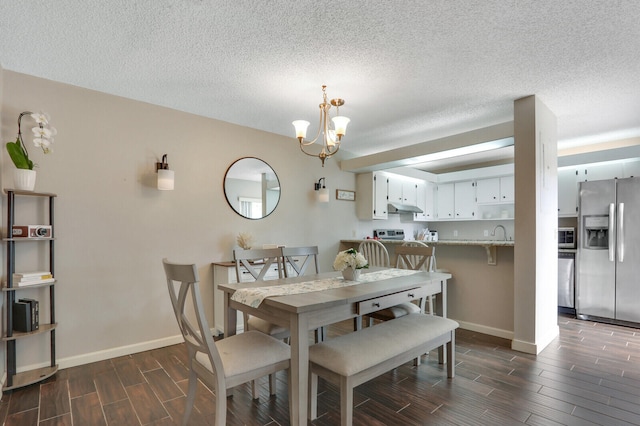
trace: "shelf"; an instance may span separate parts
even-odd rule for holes
[[[17,238],[3,238],[3,241],[24,242],[29,241],[51,241],[56,239],[54,238],[35,238],[23,237],[19,237]]]
[[[6,286],[6,283],[3,283],[2,291],[5,292],[22,290],[26,290],[36,288],[40,288],[53,286],[57,281],[58,280],[55,281],[46,283],[36,284],[25,286],[15,286],[10,288]]]
[[[56,366],[52,366],[35,369],[20,373],[13,376],[12,385],[3,387],[3,391],[7,391],[19,388],[33,384],[41,381],[45,379],[54,375],[58,370],[58,365],[54,365]]]
[[[48,249],[38,253],[42,268],[44,258],[48,257],[48,268],[52,276],[55,276],[54,247],[54,238],[39,238],[17,237],[13,236],[11,231],[14,227],[16,218],[21,216],[20,209],[36,206],[38,211],[42,210],[48,214],[48,223],[53,230],[54,224],[54,199],[57,194],[8,189],[5,188],[7,210],[6,229],[8,234],[2,239],[5,243],[6,266],[4,280],[2,287],[5,320],[3,324],[1,340],[5,343],[6,378],[3,390],[8,391],[40,382],[54,375],[59,370],[56,361],[56,331],[57,325],[55,317],[55,286],[56,280],[30,285],[18,286],[13,277],[16,271],[16,249],[19,244],[25,242],[46,243]],[[16,292],[31,289],[38,291],[41,313],[48,312],[48,315],[39,315],[40,324],[38,330],[27,332],[21,332],[9,329],[7,324],[13,324],[13,305],[18,296]],[[18,347],[27,344],[21,350],[35,350],[40,352],[39,345],[31,339],[26,343],[25,338],[33,337],[46,338],[48,333],[49,359],[48,363],[51,367],[37,368],[27,371],[24,366],[20,366]],[[33,202],[33,200],[24,201],[24,197],[38,197],[48,199],[48,208],[46,203]],[[30,349],[32,345],[37,349]],[[19,373],[19,369],[26,370]],[[40,290],[49,289],[45,292]]]
[[[35,331],[28,332],[24,332],[14,331],[11,337],[6,336],[2,337],[2,341],[7,341],[14,340],[48,332],[56,328],[57,327],[57,323],[53,324],[40,324],[39,329]]]
[[[31,191],[17,190],[9,188],[5,188],[4,190],[5,194],[6,194],[11,191],[16,195],[25,196],[30,196],[49,197],[56,197],[57,195],[53,193],[37,192]]]

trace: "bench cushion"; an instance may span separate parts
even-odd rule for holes
[[[459,325],[456,321],[436,316],[414,313],[373,326],[314,345],[309,348],[309,357],[310,361],[346,377],[351,376],[381,363],[388,359],[411,350],[430,340],[434,339],[456,329]]]

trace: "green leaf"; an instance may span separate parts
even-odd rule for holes
[[[33,162],[29,159],[27,154],[22,147],[18,138],[15,143],[13,142],[9,142],[6,144],[7,150],[15,166],[20,169],[26,169],[33,170]]]

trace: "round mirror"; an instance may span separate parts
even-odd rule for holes
[[[224,191],[228,203],[235,212],[248,219],[260,219],[265,217],[275,210],[280,198],[280,184],[277,176],[273,169],[266,163],[258,158],[246,157],[236,161],[227,169],[224,180]]]

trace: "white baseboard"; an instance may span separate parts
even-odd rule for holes
[[[73,367],[123,356],[155,349],[177,344],[184,343],[183,335],[177,335],[169,337],[114,348],[62,358],[57,359],[60,369]],[[32,366],[24,369],[36,368]]]
[[[510,340],[513,340],[514,336],[514,332],[507,330],[499,329],[478,324],[461,321],[454,318],[452,318],[460,324],[460,328],[488,335],[502,338]]]
[[[550,332],[545,335],[543,340],[542,338],[539,342],[528,342],[520,340],[512,340],[512,349],[518,351],[536,355],[540,353],[544,349],[557,337],[559,336],[559,325],[550,330]]]

